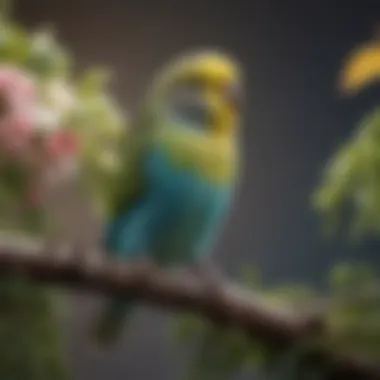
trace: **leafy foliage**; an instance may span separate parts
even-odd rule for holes
[[[360,354],[378,361],[380,360],[380,326],[379,321],[380,315],[379,298],[380,280],[371,268],[362,264],[351,265],[343,264],[333,270],[330,280],[330,287],[333,301],[329,312],[328,318],[331,340],[331,344],[342,352],[348,351]]]
[[[37,115],[33,122],[33,153],[39,152],[44,143],[40,136],[48,136],[47,147],[57,153],[58,147],[67,148],[67,138],[57,146],[57,139],[49,139],[56,136],[56,131],[64,131],[75,136],[78,147],[74,163],[80,171],[84,191],[105,207],[107,196],[107,185],[117,169],[117,154],[118,144],[124,132],[125,120],[117,106],[107,92],[106,88],[108,76],[96,69],[91,69],[85,72],[82,77],[74,78],[72,71],[72,60],[68,51],[62,47],[51,30],[40,30],[30,33],[11,20],[0,17],[0,67],[9,67],[12,76],[14,70],[31,79],[36,90],[37,106],[29,116]],[[0,378],[18,380],[65,380],[70,378],[63,355],[60,330],[56,316],[56,299],[50,291],[31,283],[21,276],[13,279],[2,280],[0,286]],[[45,230],[44,220],[47,216],[43,203],[28,202],[25,198],[31,178],[36,178],[36,174],[29,167],[30,161],[23,150],[20,159],[10,156],[5,160],[5,150],[1,145],[0,150],[0,229],[14,229],[18,232],[44,234]],[[0,114],[0,130],[6,125],[3,114]],[[52,162],[52,158],[45,158],[44,162]],[[58,166],[52,171],[56,174]]]
[[[59,128],[71,131],[79,142],[79,150],[76,164],[80,166],[84,191],[94,196],[94,200],[105,209],[107,203],[107,185],[118,169],[118,149],[125,131],[125,118],[108,92],[106,87],[108,83],[109,74],[99,69],[90,69],[77,79],[72,76],[72,61],[68,51],[58,43],[51,30],[39,30],[33,33],[29,33],[18,25],[9,21],[1,20],[0,47],[0,64],[6,64],[22,70],[33,79],[37,87],[39,117],[36,122],[39,130],[43,129],[48,131]],[[4,197],[0,202],[9,204],[9,198],[16,195],[13,187],[9,187],[9,180],[5,178],[1,181],[0,192]],[[16,197],[13,202],[15,206],[21,201]],[[18,225],[19,228],[29,227]],[[23,215],[28,210],[23,209]],[[12,173],[17,173],[11,168]],[[26,176],[22,174],[21,179]]]
[[[359,234],[367,233],[378,235],[380,231],[380,158],[379,148],[380,140],[380,108],[377,108],[361,121],[358,129],[349,140],[344,143],[332,157],[324,173],[321,185],[315,194],[314,201],[316,209],[336,223],[349,207],[352,214],[352,230]]]
[[[89,191],[88,186],[91,186],[93,193],[103,210],[107,210],[108,202],[110,181],[112,181],[119,168],[119,153],[124,136],[123,131],[125,120],[120,112],[105,90],[109,74],[103,70],[93,69],[85,73],[79,81],[77,85],[77,99],[76,106],[69,118],[68,124],[78,133],[82,142],[82,153],[81,162],[83,166],[83,174],[85,178],[83,182],[87,185],[86,191]]]
[[[337,227],[345,216],[351,220],[351,230],[357,236],[369,235],[378,236],[380,223],[380,157],[379,153],[380,139],[380,108],[376,107],[364,116],[352,134],[337,150],[330,159],[323,173],[321,183],[314,195],[313,202],[316,210],[325,216],[331,227]],[[345,95],[351,95],[374,83],[377,83],[380,77],[380,44],[378,38],[360,45],[349,54],[343,63],[339,77],[339,89]]]
[[[343,353],[364,355],[376,361],[380,361],[380,309],[379,304],[380,292],[372,297],[368,297],[374,290],[379,289],[379,279],[368,266],[358,263],[352,265],[345,263],[333,267],[329,279],[329,302],[326,313],[329,342],[314,340],[299,343],[295,346],[282,349],[268,345],[264,342],[256,341],[239,330],[216,326],[198,317],[185,315],[177,319],[174,326],[175,337],[181,342],[192,348],[194,353],[189,378],[210,379],[234,379],[239,373],[248,371],[253,374],[259,371],[265,375],[276,375],[286,379],[324,379],[330,368],[320,363],[316,365],[307,361],[308,353],[322,343]],[[252,282],[248,281],[245,285],[265,296],[270,304],[277,304],[283,307],[293,307],[295,311],[308,310],[304,307],[325,307],[322,296],[306,287],[281,285],[274,287],[265,287],[256,281]]]
[[[44,290],[22,277],[16,277],[12,279],[2,280],[0,288],[0,351],[1,355],[0,368],[0,377],[6,379],[25,380],[49,380],[53,379],[62,380],[67,380],[69,377],[62,354],[61,339],[57,324],[55,313],[55,305],[48,291]]]

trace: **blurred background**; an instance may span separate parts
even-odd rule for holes
[[[248,1],[238,0],[190,2],[180,1],[145,2],[134,0],[17,0],[15,4],[15,19],[29,28],[46,23],[56,26],[59,38],[72,52],[77,62],[78,71],[90,65],[107,66],[115,73],[112,88],[120,104],[132,114],[156,70],[179,53],[199,47],[218,47],[229,51],[242,61],[246,71],[247,109],[241,138],[244,151],[244,174],[233,212],[215,253],[215,259],[225,271],[233,275],[244,265],[258,266],[267,283],[301,281],[322,287],[326,273],[332,264],[342,260],[361,259],[379,266],[378,244],[370,241],[354,247],[339,239],[327,240],[323,238],[320,222],[310,205],[310,195],[318,182],[321,169],[338,144],[346,138],[364,112],[375,105],[379,92],[379,86],[372,86],[353,100],[339,98],[336,91],[336,80],[342,59],[353,46],[369,38],[380,15],[380,6],[373,1],[344,1],[322,0],[317,2],[264,0]],[[67,356],[77,379],[88,380],[120,379],[158,380],[175,379],[184,372],[187,360],[186,351],[170,339],[169,315],[164,312],[142,307],[129,331],[117,347],[102,352],[92,346],[87,336],[93,301],[81,295],[75,295],[70,308],[62,319],[67,335]]]

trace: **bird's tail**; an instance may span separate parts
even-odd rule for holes
[[[114,343],[121,335],[123,329],[127,323],[132,310],[134,302],[126,300],[114,299],[109,301],[100,314],[100,318],[96,323],[93,330],[93,338],[99,346],[107,346]]]

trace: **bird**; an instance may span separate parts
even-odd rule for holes
[[[125,262],[148,260],[156,265],[164,267],[183,266],[193,266],[206,276],[210,255],[230,210],[239,178],[241,155],[239,132],[242,121],[243,85],[243,71],[238,61],[231,55],[215,49],[206,49],[182,54],[163,67],[154,78],[131,122],[131,127],[122,144],[120,173],[111,185],[113,189],[102,246],[109,257]],[[119,337],[135,304],[135,300],[115,298],[107,299],[93,328],[93,336],[99,345],[110,345]]]

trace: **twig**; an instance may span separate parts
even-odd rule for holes
[[[179,271],[170,271],[148,265],[123,265],[117,262],[103,261],[92,262],[88,260],[79,262],[70,257],[60,258],[52,252],[46,254],[40,247],[24,244],[18,245],[6,243],[0,245],[0,276],[11,276],[20,270],[34,280],[43,283],[62,285],[68,288],[79,288],[111,295],[131,297],[176,311],[190,311],[199,314],[215,323],[242,328],[253,337],[278,348],[286,347],[313,336],[318,336],[324,333],[323,318],[297,315],[291,309],[277,308],[270,305],[264,297],[244,289],[224,279],[219,293],[211,292],[195,277]],[[380,366],[359,358],[342,356],[334,353],[325,347],[319,347],[308,355],[313,361],[327,364],[331,370],[329,379],[334,380],[343,379],[380,380]]]

